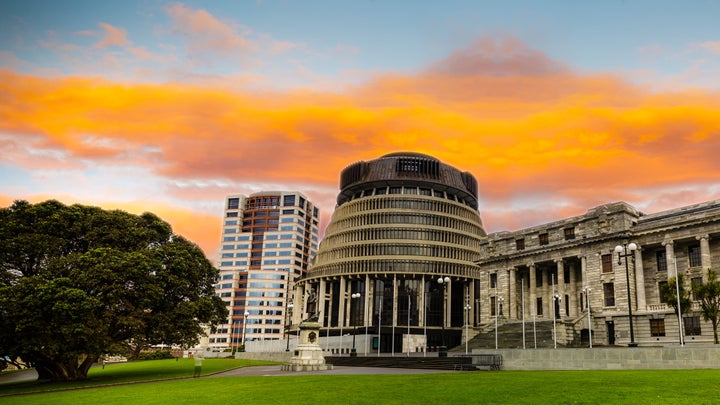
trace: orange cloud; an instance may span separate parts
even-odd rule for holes
[[[478,177],[481,199],[499,211],[500,229],[520,222],[503,218],[502,207],[517,206],[516,217],[540,220],[541,215],[580,213],[595,205],[621,199],[651,207],[665,207],[664,203],[650,201],[646,194],[671,197],[682,186],[716,185],[720,174],[720,161],[715,157],[720,147],[720,94],[694,90],[654,93],[611,75],[581,75],[514,40],[494,41],[483,39],[414,75],[386,74],[342,94],[307,90],[254,92],[204,84],[121,84],[98,78],[75,77],[41,78],[0,70],[0,131],[10,137],[15,148],[12,160],[31,167],[31,159],[21,159],[24,144],[39,150],[59,151],[69,157],[65,161],[78,160],[120,165],[127,164],[151,166],[157,175],[179,179],[230,179],[235,184],[269,184],[297,190],[314,189],[327,202],[326,190],[336,190],[340,170],[353,162],[400,150],[412,150],[430,154]],[[235,32],[203,14],[176,4],[173,9],[195,31],[204,27],[222,37]],[[554,206],[546,209],[527,209],[538,197]],[[169,190],[174,193],[192,193],[192,188]],[[220,187],[216,192],[220,196],[228,189]],[[713,192],[697,197],[713,198]]]

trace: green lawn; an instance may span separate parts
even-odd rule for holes
[[[515,371],[398,375],[316,375],[261,377],[226,377],[176,380],[17,396],[0,398],[1,404],[72,404],[98,402],[105,404],[167,404],[243,403],[250,404],[375,404],[380,403],[413,404],[522,403],[545,404],[672,404],[720,404],[720,370],[651,370],[643,371]]]
[[[169,359],[165,360],[142,361],[123,363],[109,364],[104,367],[93,367],[88,374],[88,380],[68,383],[38,383],[34,382],[7,384],[0,384],[0,396],[13,393],[43,391],[111,384],[121,384],[131,382],[159,380],[192,377],[194,372],[194,359]],[[228,359],[204,359],[201,374],[206,375],[235,368],[256,365],[277,364],[272,362]]]

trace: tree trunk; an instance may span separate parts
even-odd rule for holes
[[[714,344],[719,344],[718,333],[718,320],[713,318],[712,323],[714,335]]]
[[[86,356],[79,364],[77,359],[56,361],[51,359],[36,362],[35,367],[38,374],[38,381],[74,381],[87,379],[87,373],[94,362],[99,358],[96,354],[92,356]]]

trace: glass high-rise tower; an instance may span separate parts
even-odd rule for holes
[[[305,273],[318,248],[319,209],[300,192],[287,192],[272,191],[255,193],[249,196],[233,195],[226,197],[222,230],[222,243],[219,262],[220,278],[215,290],[225,302],[229,310],[228,323],[218,325],[218,330],[209,336],[209,346],[217,348],[236,347],[253,340],[278,340],[284,337],[285,328],[290,322],[290,301],[288,296],[293,294],[293,281]]]

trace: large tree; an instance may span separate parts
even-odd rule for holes
[[[33,205],[24,201],[16,201],[11,207],[0,209],[0,357],[19,359],[36,368],[40,379],[59,380],[85,379],[90,366],[103,354],[133,353],[154,344],[173,344],[188,346],[196,344],[204,324],[212,326],[227,319],[227,309],[213,290],[219,274],[196,245],[173,233],[169,224],[152,214],[132,215],[122,211],[107,211],[99,208],[79,205],[67,206],[53,200]]]
[[[712,269],[707,269],[707,281],[703,283],[693,283],[692,287],[696,297],[700,302],[701,312],[704,320],[711,322],[713,329],[715,345],[719,343],[718,334],[718,324],[720,321],[720,280],[718,280],[717,275]]]

